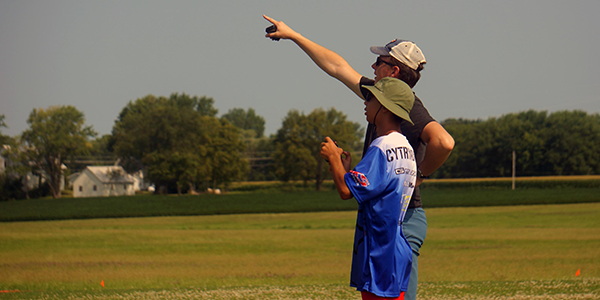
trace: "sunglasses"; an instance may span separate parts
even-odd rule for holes
[[[395,66],[395,65],[382,59],[380,58],[382,57],[378,57],[376,61],[375,66],[379,66],[383,63],[388,65],[392,67]]]

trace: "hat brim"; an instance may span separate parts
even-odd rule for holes
[[[400,106],[395,104],[390,100],[378,89],[374,86],[363,85],[362,87],[368,89],[372,94],[379,102],[381,104],[387,109],[397,116],[407,121],[411,124],[414,125],[414,124],[410,118],[409,112]]]
[[[370,46],[370,50],[373,54],[380,55],[389,56],[391,55],[389,51],[384,47],[372,46],[371,48]]]

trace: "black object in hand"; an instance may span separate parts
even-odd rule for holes
[[[272,26],[267,27],[265,31],[267,32],[265,33],[272,33],[277,31],[277,29],[276,25],[270,25]],[[279,41],[281,39],[279,38],[270,38],[275,41]]]

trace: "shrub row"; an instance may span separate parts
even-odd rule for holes
[[[321,192],[315,192],[311,186],[306,187],[303,183],[285,184],[264,183],[239,185],[223,195],[208,194],[196,195],[170,196],[147,194],[132,196],[93,198],[36,199],[0,202],[0,222],[70,219],[141,217],[260,213],[282,213],[357,210],[357,203],[353,200],[344,201],[340,199],[331,182],[326,182]],[[517,182],[517,189],[512,191],[510,180],[430,181],[423,185],[423,204],[425,208],[440,207],[524,205],[600,202],[600,179],[588,180],[521,180]]]
[[[508,179],[490,179],[488,180],[439,180],[441,181],[432,180],[427,182],[421,186],[421,190],[430,189],[442,190],[447,189],[512,189],[512,180]],[[515,189],[546,189],[569,188],[600,188],[600,179],[566,179],[537,180],[525,179],[517,179],[515,183]]]

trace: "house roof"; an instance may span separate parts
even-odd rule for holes
[[[133,183],[134,181],[133,177],[125,172],[121,166],[88,166],[87,169],[98,178],[101,182],[106,183]]]
[[[72,183],[81,175],[81,172],[76,172],[72,174],[68,176],[67,177],[68,181]]]

